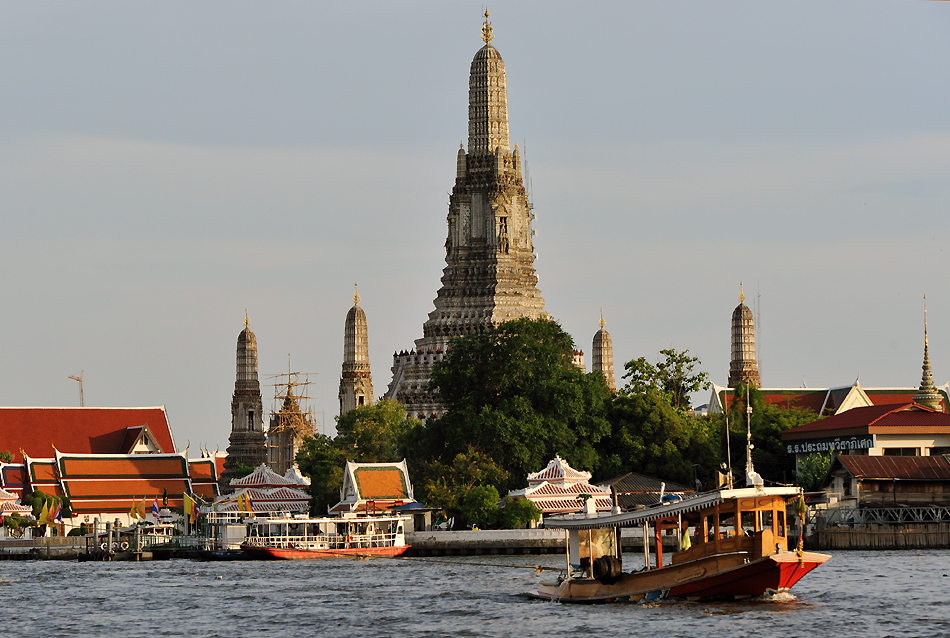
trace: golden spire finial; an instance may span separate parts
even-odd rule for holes
[[[928,347],[928,342],[927,319],[926,295],[924,294],[924,327],[925,347],[925,351]]]
[[[744,303],[744,298],[745,300],[743,289],[743,282],[740,282],[740,295],[739,297],[740,303]]]
[[[601,315],[600,320],[600,328],[604,330],[605,324],[605,322],[603,316],[603,308],[601,308],[600,311]]]
[[[244,325],[246,329],[249,327],[249,319],[248,310],[249,309],[245,308],[245,318]]]
[[[488,19],[489,17],[489,13],[486,7],[484,15],[485,17],[485,21],[481,30],[481,36],[486,45],[490,43],[493,38],[492,29],[491,24]]]
[[[359,301],[360,301],[360,297],[358,293],[358,285],[356,282],[354,285],[354,292],[353,299],[354,305],[358,305]]]

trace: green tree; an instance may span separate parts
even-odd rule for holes
[[[531,522],[540,520],[542,516],[542,512],[535,503],[528,499],[524,498],[514,498],[508,495],[498,513],[498,522],[501,527],[507,529],[517,529],[527,527]]]
[[[0,452],[0,461],[7,463],[13,463],[14,456],[12,452],[8,450]]]
[[[374,463],[401,461],[404,457],[404,449],[407,436],[419,423],[415,419],[407,418],[404,406],[392,401],[383,400],[368,406],[362,406],[337,417],[337,436],[333,438],[323,435],[307,437],[298,451],[296,460],[302,474],[310,478],[311,511],[314,515],[325,513],[329,507],[338,503],[346,461]]]
[[[307,489],[311,497],[310,510],[312,515],[326,514],[329,507],[339,502],[345,463],[347,459],[343,450],[335,444],[332,438],[322,434],[317,434],[312,437],[306,437],[296,455],[296,461],[301,473],[311,479],[311,485]]]
[[[798,485],[802,487],[805,491],[818,491],[821,487],[821,485],[827,475],[834,457],[833,453],[829,452],[827,453],[815,453],[809,454],[799,462],[796,473],[796,478]]]
[[[493,526],[498,515],[498,507],[499,495],[497,489],[492,485],[482,485],[473,487],[466,491],[461,500],[460,509],[462,515],[466,521],[472,524],[484,527],[489,527]]]
[[[659,352],[663,357],[655,366],[642,357],[623,364],[626,372],[622,377],[629,380],[621,391],[624,394],[642,394],[653,388],[657,391],[677,410],[690,410],[690,393],[709,389],[710,384],[707,372],[695,371],[700,362],[698,358],[689,356],[687,350],[680,352],[674,349],[664,349]]]
[[[597,461],[596,443],[611,431],[605,412],[611,395],[601,374],[585,374],[572,363],[574,343],[556,322],[546,319],[533,320],[522,318],[453,341],[447,355],[433,370],[431,384],[440,394],[447,411],[441,418],[428,422],[413,439],[413,447],[421,457],[446,463],[471,448],[493,459],[509,476],[495,486],[502,492],[523,486],[526,474],[539,470],[557,453],[578,468],[591,468]]]
[[[715,451],[716,438],[711,437],[705,422],[678,411],[654,388],[639,394],[620,394],[612,401],[608,417],[612,425],[611,435],[602,440],[600,446],[600,460],[596,474],[602,478],[608,478],[634,471],[666,480],[672,480],[693,487],[695,478],[699,478],[705,483],[712,477],[718,460]]]
[[[397,402],[383,399],[371,405],[358,407],[337,417],[335,444],[346,453],[349,460],[372,463],[401,461],[405,456],[404,445],[407,433],[419,424],[417,420],[406,416],[406,408]]]
[[[471,448],[464,452],[456,455],[450,464],[444,464],[438,461],[422,462],[416,465],[415,481],[417,497],[433,507],[441,508],[446,518],[455,518],[456,527],[463,526],[466,518],[462,511],[462,504],[469,491],[474,488],[504,483],[509,475],[489,457]]]

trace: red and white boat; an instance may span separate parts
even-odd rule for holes
[[[405,539],[405,528],[409,518],[388,514],[372,516],[358,516],[310,518],[305,515],[266,517],[256,517],[248,521],[247,536],[241,548],[250,558],[289,559],[293,560],[346,557],[361,558],[398,556],[408,549]]]
[[[724,489],[687,499],[626,513],[590,514],[546,519],[544,526],[564,529],[567,537],[567,566],[556,580],[543,581],[529,596],[567,603],[585,603],[683,598],[694,600],[751,598],[786,591],[807,573],[829,559],[828,555],[788,549],[787,513],[789,505],[801,497],[800,487],[759,487]],[[644,568],[624,572],[620,544],[620,528],[643,527],[644,543]],[[658,542],[664,529],[676,529],[681,536],[681,551],[673,553],[670,565],[663,565],[662,544],[657,542],[656,564],[650,565],[648,527],[652,524]]]

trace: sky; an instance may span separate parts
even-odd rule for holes
[[[0,406],[78,406],[80,370],[86,406],[165,406],[178,448],[227,448],[237,340],[247,312],[258,342],[265,407],[271,407],[278,373],[309,372],[311,403],[326,433],[333,434],[345,322],[356,282],[368,320],[374,390],[382,396],[391,378],[392,352],[412,347],[433,304],[443,271],[447,208],[459,142],[466,141],[469,62],[480,47],[483,4],[466,1],[247,2],[0,2]],[[728,376],[731,315],[742,287],[756,317],[761,379],[765,387],[917,386],[921,375],[924,294],[928,310],[930,354],[937,385],[950,380],[950,290],[947,285],[950,184],[950,8],[943,2],[701,0],[589,2],[542,0],[490,4],[494,42],[506,63],[511,139],[522,151],[535,211],[538,283],[548,311],[588,355],[602,308],[620,380],[623,362],[643,356],[655,362],[662,348],[688,349],[715,382],[724,385]]]

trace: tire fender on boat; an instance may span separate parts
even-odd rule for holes
[[[129,549],[129,544],[127,541],[123,541],[120,545],[120,550],[121,548],[124,552],[125,551]]]

